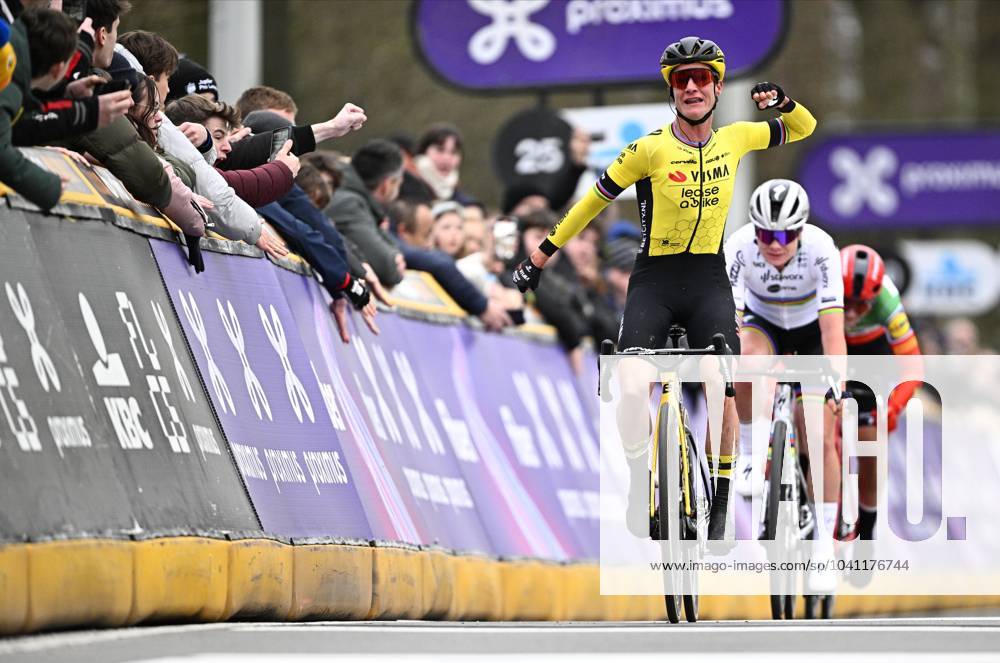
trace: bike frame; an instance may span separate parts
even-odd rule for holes
[[[681,460],[680,467],[684,515],[694,517],[694,496],[690,495],[691,475],[692,469],[689,463],[688,454],[683,452],[687,439],[686,432],[687,414],[683,406],[680,382],[675,372],[662,375],[662,387],[655,424],[651,454],[652,466],[650,474],[649,490],[650,518],[654,517],[656,508],[655,499],[656,487],[655,482],[659,469],[659,446],[670,432],[661,430],[662,416],[665,407],[668,413],[667,421],[676,423],[677,449]],[[665,520],[665,514],[661,512],[661,520]]]

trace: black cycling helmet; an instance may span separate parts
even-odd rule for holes
[[[712,68],[717,74],[720,82],[724,79],[725,71],[725,57],[722,51],[713,41],[695,36],[689,36],[667,46],[660,59],[661,74],[669,87],[670,83],[669,78],[670,74],[675,67],[684,64],[703,63]]]

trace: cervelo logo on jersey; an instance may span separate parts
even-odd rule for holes
[[[473,11],[491,18],[492,22],[475,32],[468,43],[468,54],[475,63],[482,65],[490,65],[496,63],[506,51],[509,42],[513,41],[521,55],[534,62],[541,62],[550,58],[556,50],[556,39],[549,29],[530,20],[531,15],[546,7],[550,0],[468,0],[468,5]]]
[[[857,214],[866,206],[874,213],[885,217],[890,216],[896,212],[899,206],[899,195],[891,183],[891,179],[897,172],[899,161],[895,152],[887,146],[879,145],[872,148],[863,156],[853,149],[846,147],[838,147],[831,152],[829,159],[829,167],[834,174],[841,178],[842,182],[832,189],[830,202],[834,210],[842,216],[851,217]]]

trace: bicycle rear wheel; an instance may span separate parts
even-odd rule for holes
[[[685,425],[684,430],[685,443],[683,447],[686,457],[687,475],[682,471],[681,481],[690,501],[690,509],[689,513],[684,512],[684,496],[681,494],[681,508],[679,512],[681,539],[687,541],[697,541],[702,505],[696,483],[701,474],[700,461],[698,457],[698,450],[690,430]],[[686,621],[693,623],[697,622],[699,601],[698,592],[698,572],[692,568],[684,572],[683,603]]]

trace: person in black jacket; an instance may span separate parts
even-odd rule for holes
[[[8,186],[42,209],[47,211],[57,204],[61,196],[63,183],[59,176],[40,167],[25,157],[11,142],[11,128],[21,117],[25,100],[30,99],[32,86],[50,88],[60,80],[68,68],[70,59],[76,48],[76,34],[71,21],[63,14],[47,9],[27,11],[8,31],[10,41],[17,59],[11,82],[0,94],[0,180]],[[29,48],[28,31],[34,32],[35,44]],[[36,55],[33,63],[31,55]]]
[[[36,89],[24,99],[24,109],[20,119],[13,127],[12,140],[15,145],[25,146],[46,144],[80,135],[108,125],[125,114],[131,108],[131,94],[128,90],[104,91],[106,78],[101,75],[91,74],[91,66],[107,68],[110,64],[117,35],[118,16],[129,9],[129,3],[122,0],[92,0],[88,5],[88,16],[80,28],[76,45],[76,52],[70,57],[68,70],[48,89]],[[36,42],[34,59],[47,59],[48,55],[42,45],[46,38],[37,35],[33,40],[29,34],[28,42]],[[46,30],[48,21],[39,23],[36,13],[28,18],[32,30]],[[63,14],[65,25],[72,26],[71,19]],[[26,25],[20,17],[15,24]]]

